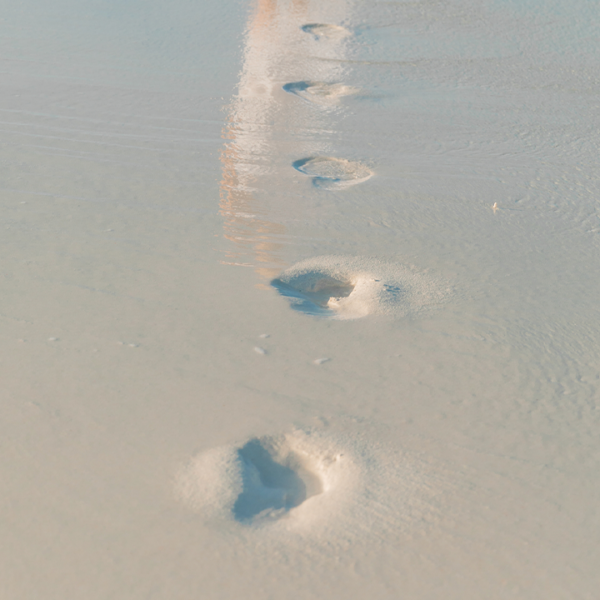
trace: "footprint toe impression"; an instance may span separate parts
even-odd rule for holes
[[[445,298],[445,293],[436,282],[401,265],[385,263],[372,259],[360,257],[324,256],[305,260],[283,271],[271,284],[280,294],[288,299],[293,310],[317,317],[340,320],[360,318],[372,314],[385,314],[395,317],[401,317],[440,303]]]

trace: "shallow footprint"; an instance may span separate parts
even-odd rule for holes
[[[286,84],[282,87],[286,92],[294,94],[310,102],[324,104],[332,104],[337,102],[339,98],[357,93],[360,89],[339,83],[332,83],[309,81],[300,81]]]
[[[301,27],[303,31],[312,35],[318,40],[323,39],[340,40],[351,35],[351,32],[347,29],[341,26],[317,23],[312,23],[310,24],[306,24]]]
[[[354,319],[373,314],[385,314],[398,317],[417,312],[442,301],[447,294],[424,274],[420,274],[400,265],[380,262],[374,259],[336,256],[326,256],[306,260],[283,271],[271,284],[282,295],[288,299],[293,309],[313,316],[332,319]]]
[[[305,174],[313,177],[313,184],[317,187],[325,189],[338,189],[350,186],[367,180],[373,175],[372,171],[362,164],[358,162],[330,157],[315,156],[297,160],[291,165],[296,169]]]

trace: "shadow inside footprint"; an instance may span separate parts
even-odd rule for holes
[[[236,501],[233,508],[234,517],[239,521],[246,521],[261,517],[276,518],[304,502],[307,498],[322,492],[321,482],[315,475],[304,469],[300,460],[292,453],[288,453],[283,459],[275,455],[272,448],[259,439],[253,439],[244,445],[238,452],[243,465],[243,489]]]
[[[340,40],[350,35],[350,31],[344,27],[335,25],[320,23],[312,23],[301,26],[301,30],[313,36],[317,40],[325,39],[336,40]]]
[[[298,82],[293,82],[283,85],[283,90],[289,93],[299,94],[305,91],[311,87],[312,83],[307,81],[300,81]]]
[[[332,311],[330,302],[348,297],[354,289],[354,284],[349,281],[339,279],[320,273],[307,273],[289,282],[285,282],[279,279],[275,279],[271,283],[282,295],[290,299],[292,308],[306,314],[317,316],[330,316]]]

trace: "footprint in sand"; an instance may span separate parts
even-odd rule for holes
[[[336,256],[324,256],[303,261],[282,272],[271,284],[278,292],[289,300],[292,308],[309,315],[337,320],[358,318],[373,314],[382,314],[398,317],[417,312],[442,302],[446,293],[428,277],[403,266],[380,262],[374,259]]]
[[[339,98],[357,93],[360,89],[339,83],[331,83],[311,81],[300,81],[286,84],[282,87],[286,92],[297,95],[303,99],[313,103],[322,104],[334,104],[338,102]]]
[[[315,39],[320,40],[322,39],[339,40],[343,39],[351,35],[350,31],[344,27],[335,25],[318,23],[312,23],[301,26],[301,29],[305,32],[311,34]]]
[[[373,174],[371,170],[361,163],[332,157],[327,157],[317,156],[300,159],[291,164],[292,166],[299,171],[313,178],[313,184],[319,188],[332,190],[344,188],[359,183],[363,182],[370,178]]]
[[[231,446],[214,449],[195,458],[179,477],[179,494],[189,506],[210,516],[219,516],[248,525],[255,523],[277,520],[302,506],[310,499],[323,493],[335,479],[338,471],[340,455],[330,448],[313,442],[309,433],[298,431],[289,434],[254,438],[239,447]]]
[[[291,301],[292,306],[295,310],[316,316],[329,317],[335,317],[335,307],[351,295],[355,288],[355,284],[351,278],[347,278],[340,274],[333,276],[318,270],[313,270],[296,274],[287,271],[271,283],[280,293]]]
[[[296,453],[285,440],[274,438],[254,438],[237,451],[242,467],[242,489],[233,506],[233,514],[237,521],[245,521],[257,518],[278,518],[290,510],[300,505],[309,498],[323,492],[323,483],[316,473],[309,457]]]
[[[317,426],[276,435],[254,437],[243,442],[210,449],[194,457],[179,470],[174,483],[176,496],[205,523],[221,532],[237,535],[249,542],[268,543],[280,540],[288,550],[291,542],[305,549],[308,540],[313,548],[317,545],[330,552],[337,542],[347,543],[348,539],[364,540],[367,530],[376,537],[405,526],[414,516],[421,527],[423,512],[432,513],[427,498],[429,485],[422,485],[429,471],[415,456],[409,457],[382,442],[381,424],[374,429],[362,418],[339,418],[332,422],[327,418],[320,418]],[[397,429],[387,433],[388,439],[397,439]]]

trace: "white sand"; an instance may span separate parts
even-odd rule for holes
[[[598,12],[594,2],[519,1],[393,2],[156,2],[26,1],[4,5],[0,22],[2,255],[0,454],[0,598],[9,600],[432,599],[594,599],[600,586],[600,436],[600,374],[598,152],[600,146]]]

